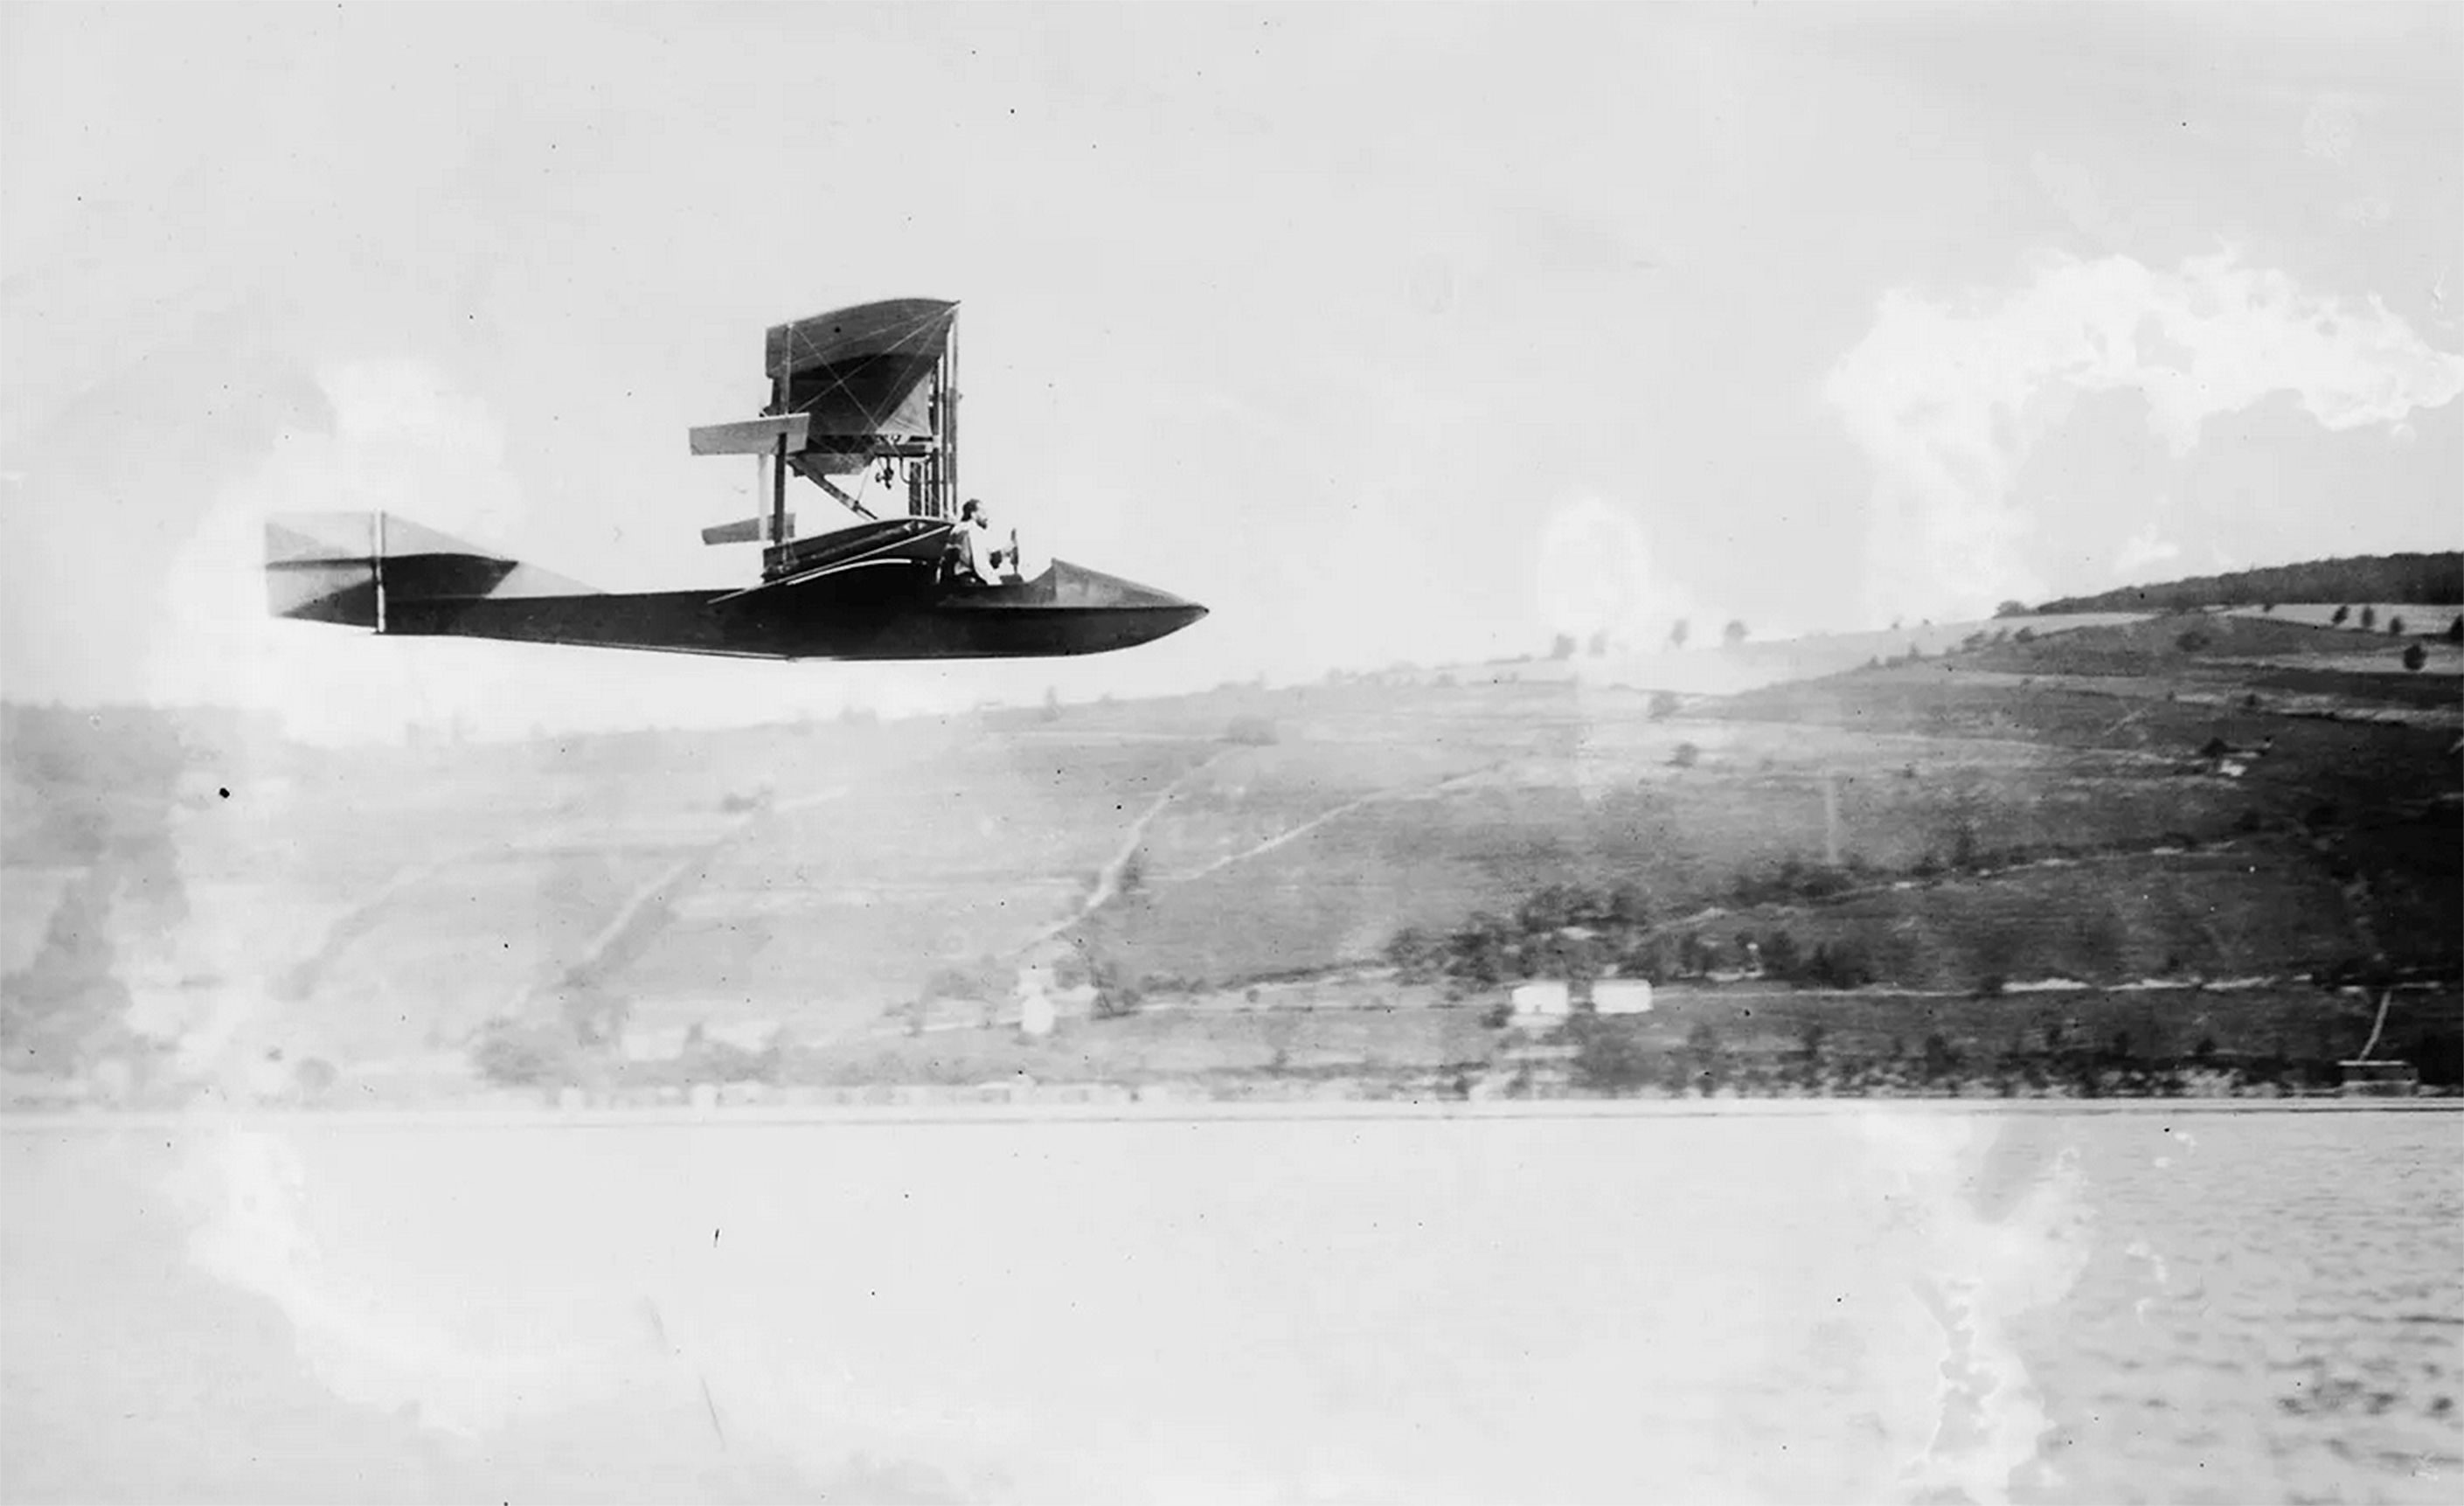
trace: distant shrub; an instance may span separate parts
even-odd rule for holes
[[[1653,692],[1648,704],[1647,715],[1650,720],[1664,720],[1677,712],[1681,704],[1679,698],[1673,693],[1663,690]]]
[[[1263,717],[1251,715],[1234,718],[1227,725],[1223,737],[1223,741],[1240,745],[1259,746],[1275,744],[1280,740],[1274,721]]]
[[[2361,628],[2365,631],[2371,631],[2375,629],[2377,616],[2374,606],[2365,605],[2361,611],[2359,620]]]
[[[2387,633],[2391,636],[2402,636],[2405,631],[2405,619],[2400,615],[2391,615],[2387,626]]]
[[[1385,950],[1385,958],[1405,983],[1422,983],[1434,980],[1444,971],[1448,949],[1446,939],[1416,927],[1407,927],[1392,937]]]
[[[2464,615],[2459,615],[2452,621],[2445,634],[2446,639],[2451,643],[2464,643]]]
[[[1681,768],[1696,766],[1700,757],[1700,750],[1696,745],[1688,741],[1678,744],[1672,753],[1670,761],[1673,765]]]
[[[2032,626],[2023,625],[2013,633],[2013,641],[2022,644],[2034,643],[2037,635]]]
[[[2403,653],[2402,661],[2408,671],[2418,672],[2423,669],[2427,661],[2427,653],[2421,643],[2415,642],[2408,646]]]
[[[1995,608],[1993,615],[1997,618],[2004,618],[2027,615],[2030,611],[2028,605],[2016,600],[2005,600]]]
[[[1723,630],[1724,644],[1732,647],[1740,645],[1747,641],[1749,630],[1742,620],[1730,620]]]
[[[2001,996],[2007,989],[2007,979],[2000,973],[1989,973],[1980,979],[1973,991],[1973,996],[1982,999]]]
[[[1572,658],[1576,653],[1578,646],[1577,640],[1571,634],[1560,632],[1553,637],[1549,658],[1552,660],[1564,660]]]
[[[570,1077],[576,1054],[571,1036],[546,1026],[525,1026],[501,1018],[489,1021],[469,1052],[474,1069],[490,1082],[507,1086],[538,1086]]]
[[[1920,1073],[1927,1083],[1937,1083],[1956,1075],[1961,1064],[1961,1055],[1941,1032],[1932,1032],[1925,1037],[1921,1047]]]
[[[2272,614],[2276,611],[2277,603],[2270,601],[2262,604],[2261,609],[2263,614]]]
[[[2182,653],[2194,653],[2209,648],[2211,641],[2208,635],[2196,630],[2183,631],[2175,640],[2176,646]]]
[[[1843,941],[1836,943],[1820,941],[1806,960],[1800,974],[1802,981],[1815,987],[1844,990],[1865,987],[1876,981],[1874,969],[1861,947],[1853,941]]]
[[[2343,626],[2350,618],[2350,607],[2345,605],[2339,605],[2331,616],[2331,626]]]

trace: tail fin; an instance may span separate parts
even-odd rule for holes
[[[433,604],[476,600],[495,594],[522,565],[385,513],[289,514],[267,520],[266,566],[269,608],[273,615],[385,631],[388,604]]]

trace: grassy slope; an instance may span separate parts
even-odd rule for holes
[[[259,1038],[349,1061],[453,1042],[499,1011],[552,1021],[572,1001],[621,1000],[645,1024],[781,1020],[805,1039],[858,1038],[947,963],[1020,956],[1039,934],[1069,922],[1135,829],[1143,832],[1121,896],[1068,933],[1128,974],[1222,985],[1375,958],[1403,925],[1447,927],[1554,881],[1640,882],[1665,916],[1691,914],[1785,859],[1822,859],[1826,781],[1837,796],[1845,856],[1887,876],[1975,854],[1977,870],[1810,904],[1733,910],[1698,927],[1885,939],[1906,982],[1962,989],[1988,974],[2114,981],[2179,967],[2219,975],[2297,970],[2381,951],[2405,965],[2453,969],[2458,895],[2453,675],[2369,675],[2309,668],[2353,636],[2261,618],[2203,615],[2094,629],[1762,690],[1654,720],[1642,697],[1568,682],[1251,690],[885,727],[826,726],[336,755],[284,747],[256,728],[178,738],[11,720],[6,849],[11,899],[57,895],[65,874],[103,873],[120,897],[121,971],[177,1005],[235,1007]],[[2240,781],[2184,772],[2200,744],[2277,740]],[[1211,1049],[1228,1062],[1259,1054],[1220,1023]],[[1273,726],[1267,746],[1223,741],[1239,719]],[[40,922],[12,926],[12,958],[39,942]],[[2422,723],[2324,720],[2321,707]]]

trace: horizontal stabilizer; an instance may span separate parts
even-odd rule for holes
[[[735,543],[775,542],[772,515],[764,515],[703,528],[700,532],[703,543],[708,545]],[[785,516],[784,537],[794,537],[795,515],[790,513]]]
[[[794,413],[781,416],[697,427],[689,432],[691,453],[695,455],[774,454],[782,438],[790,454],[801,450],[806,445],[812,418],[808,413]]]
[[[591,594],[590,588],[386,513],[288,514],[267,520],[266,566],[269,609],[275,616],[402,631],[401,612],[406,609],[447,608],[480,600]]]

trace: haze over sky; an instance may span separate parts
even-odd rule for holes
[[[280,708],[305,734],[344,738],[457,717],[474,730],[754,720],[785,713],[1200,688],[1227,678],[1540,651],[1560,628],[1655,643],[1679,614],[1773,633],[1986,612],[1997,602],[2322,555],[2457,547],[2464,523],[2464,12],[2453,7],[985,8],[214,8],[11,7],[0,113],[0,426],[8,529],[0,686],[10,697],[229,701]],[[275,510],[384,508],[610,589],[742,581],[752,552],[700,547],[696,528],[747,512],[751,462],[689,458],[683,430],[757,410],[767,323],[894,295],[961,299],[969,492],[989,498],[1036,547],[1205,602],[1215,615],[1164,644],[1087,661],[946,666],[773,665],[365,636],[263,618],[260,519]]]

